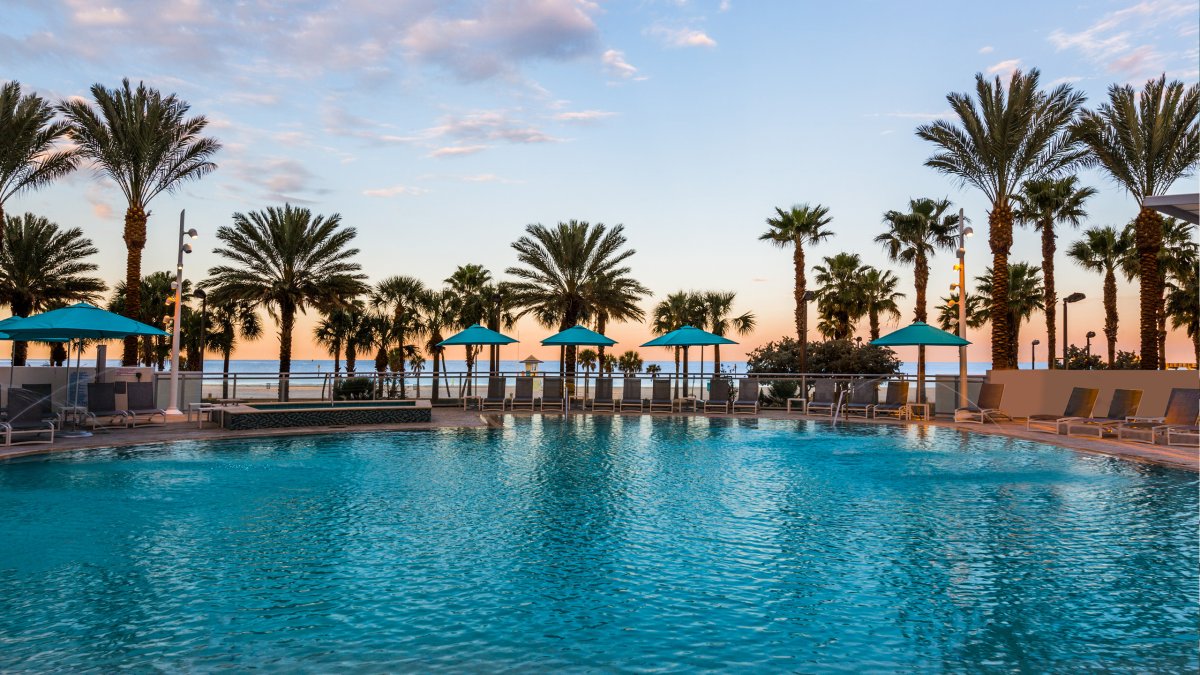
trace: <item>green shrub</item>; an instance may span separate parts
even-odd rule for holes
[[[856,343],[850,340],[830,340],[807,343],[807,373],[895,374],[899,372],[901,362],[897,359],[894,351],[888,348]],[[800,346],[798,341],[790,337],[784,337],[752,351],[747,356],[748,370],[752,373],[800,373]]]
[[[362,400],[371,398],[373,386],[371,379],[363,377],[353,377],[336,382],[334,389],[334,398],[337,400]]]

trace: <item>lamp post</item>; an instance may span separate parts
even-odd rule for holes
[[[1031,370],[1036,369],[1036,348],[1040,343],[1040,339],[1034,339],[1031,344]]]
[[[183,258],[185,253],[192,253],[191,245],[185,242],[185,236],[195,239],[199,234],[194,228],[185,231],[185,210],[180,210],[179,245],[177,257],[177,270],[174,288],[174,303],[172,333],[170,386],[169,399],[165,414],[172,415],[179,415],[183,413],[178,408],[179,392],[179,363],[181,335],[181,309],[183,278]]]
[[[1067,351],[1069,342],[1068,335],[1068,305],[1085,299],[1086,297],[1083,293],[1077,292],[1069,295],[1063,299],[1063,369],[1069,369],[1069,365],[1067,355]]]
[[[958,337],[966,339],[966,306],[967,294],[965,265],[966,239],[973,235],[973,228],[965,226],[965,210],[960,208],[959,217],[959,245],[957,251],[958,262],[955,266],[958,271]],[[963,408],[968,406],[967,346],[959,346],[959,386],[958,407]],[[921,392],[917,392],[920,401]]]
[[[1089,370],[1091,369],[1090,358],[1091,354],[1090,347],[1091,341],[1096,335],[1095,331],[1088,331],[1085,336],[1086,338],[1086,362]]]
[[[192,298],[197,298],[201,300],[200,330],[199,349],[199,359],[198,370],[203,374],[204,370],[206,334],[206,305],[207,293],[201,288],[196,288],[192,294]]]

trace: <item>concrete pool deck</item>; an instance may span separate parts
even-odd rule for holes
[[[315,427],[230,431],[208,424],[202,429],[180,417],[163,426],[103,431],[84,438],[56,437],[54,445],[28,445],[0,447],[0,463],[82,450],[197,440],[212,440],[274,436],[299,436],[324,434],[464,428],[481,428],[501,425],[500,416],[504,414],[529,415],[529,411],[481,412],[458,408],[441,407],[433,409],[432,422],[334,427]],[[988,425],[962,424],[939,420],[913,422],[856,419],[838,422],[846,424],[881,424],[937,427],[1043,443],[1076,451],[1200,472],[1200,449],[1063,436],[1029,431],[1020,422]],[[710,417],[748,420],[756,419],[829,420],[825,418],[785,413],[781,410],[765,410],[756,415],[710,415]],[[701,415],[689,413],[656,413],[656,417]],[[571,411],[571,414],[608,415],[621,413]]]

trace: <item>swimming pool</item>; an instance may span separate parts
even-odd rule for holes
[[[576,671],[721,669],[731,671],[926,670],[1195,670],[1198,619],[1197,478],[1194,474],[945,429],[791,421],[587,416],[507,418],[504,429],[422,431],[187,443],[75,454],[45,461],[0,466],[0,670],[206,669],[258,666],[270,671],[493,670]]]

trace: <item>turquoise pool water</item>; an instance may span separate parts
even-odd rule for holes
[[[506,429],[391,433],[171,444],[0,466],[0,671],[114,669],[185,671],[257,667],[269,672],[722,670],[727,671],[1193,671],[1197,668],[1198,506],[1196,475],[947,430],[782,421],[586,417],[573,419],[511,418]]]

